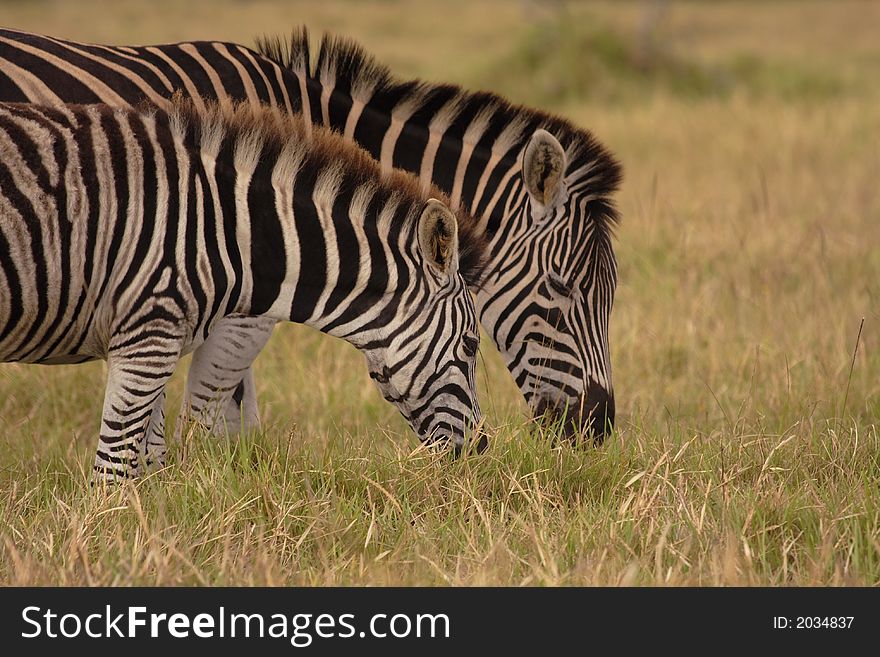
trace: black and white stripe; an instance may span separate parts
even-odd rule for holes
[[[482,283],[475,291],[480,322],[493,338],[523,394],[536,413],[564,420],[562,426],[570,436],[584,429],[601,439],[612,425],[615,413],[608,339],[608,324],[618,277],[611,232],[618,216],[611,199],[620,181],[620,166],[592,135],[559,118],[510,103],[490,92],[471,93],[455,86],[395,80],[389,71],[349,40],[325,35],[316,53],[312,54],[306,30],[297,30],[289,42],[262,40],[257,49],[295,74],[303,90],[301,104],[314,123],[329,125],[365,148],[387,170],[394,168],[416,172],[424,185],[435,184],[450,195],[451,202],[474,219],[491,244]]]
[[[615,416],[607,330],[617,278],[610,232],[618,217],[610,199],[619,184],[620,166],[590,133],[542,112],[513,105],[492,93],[470,93],[454,86],[394,80],[389,71],[349,41],[325,37],[314,56],[303,29],[288,42],[264,41],[258,53],[234,44],[199,42],[134,48],[85,45],[11,31],[0,31],[0,99],[47,103],[78,100],[88,93],[107,102],[133,103],[145,97],[160,102],[174,91],[273,104],[291,112],[301,109],[317,124],[330,125],[364,147],[387,169],[394,167],[414,172],[427,185],[433,183],[448,193],[453,203],[477,221],[478,232],[492,242],[481,287],[473,287],[482,324],[496,344],[533,411],[562,419],[567,433],[589,428],[598,438],[604,436]],[[194,355],[184,403],[205,407],[210,399],[217,403],[201,415],[206,424],[218,413],[235,426],[258,424],[250,364],[270,335],[271,322],[228,317]],[[230,378],[243,378],[243,386],[220,396]]]
[[[162,403],[164,386],[181,355],[200,345],[226,316],[245,315],[304,323],[351,342],[365,354],[373,378],[423,440],[449,439],[461,447],[468,429],[479,421],[474,376],[478,323],[465,278],[474,276],[482,242],[442,203],[421,192],[414,178],[401,173],[384,177],[373,160],[332,133],[270,109],[213,105],[198,111],[188,100],[170,110],[113,108],[102,105],[49,107],[0,103],[0,360],[50,364],[107,359],[108,379],[95,470],[101,478],[137,476],[151,457],[162,457],[162,436],[146,436],[152,415]]]

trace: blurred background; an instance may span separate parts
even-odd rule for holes
[[[668,0],[579,1],[549,0],[482,1],[372,0],[192,0],[182,3],[171,0],[116,0],[110,3],[99,0],[2,0],[0,18],[5,26],[73,39],[110,44],[135,44],[198,39],[229,40],[250,45],[256,35],[287,33],[293,25],[306,24],[316,33],[325,30],[352,35],[401,75],[449,80],[472,86],[491,88],[525,102],[563,107],[587,102],[620,103],[662,94],[694,100],[738,95],[800,99],[817,99],[867,90],[878,65],[877,29],[880,24],[880,6],[871,0]]]
[[[112,44],[137,44],[200,39],[230,40],[250,45],[259,34],[285,34],[296,24],[352,36],[401,77],[418,77],[496,91],[514,100],[560,113],[593,132],[624,162],[625,180],[618,198],[623,219],[616,244],[621,279],[612,321],[612,354],[621,428],[671,425],[709,434],[737,418],[778,429],[799,419],[841,416],[844,390],[848,388],[847,413],[864,422],[875,422],[880,406],[880,364],[877,353],[880,285],[880,139],[880,38],[880,3],[864,1],[693,1],[573,2],[553,1],[441,2],[256,0],[62,1],[0,2],[0,24],[70,39]],[[269,424],[325,436],[365,429],[377,421],[403,430],[403,424],[374,391],[353,349],[299,327],[285,326],[257,365],[262,400]],[[33,417],[32,408],[62,404],[54,420],[80,418],[73,433],[89,442],[100,407],[102,378],[87,368],[6,367],[0,375],[12,383],[0,396],[4,420]],[[522,420],[523,406],[490,343],[484,341],[484,404],[490,423],[500,427]],[[859,322],[866,320],[851,380],[849,373]],[[57,385],[81,391],[58,402]]]

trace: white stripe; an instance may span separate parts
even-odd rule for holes
[[[488,128],[491,118],[495,111],[495,106],[489,105],[481,110],[468,126],[463,136],[462,143],[462,148],[456,168],[450,202],[452,209],[457,211],[460,205],[465,173],[472,154],[479,141]]]
[[[356,235],[358,244],[359,268],[356,281],[346,298],[342,300],[337,308],[331,311],[321,318],[321,324],[317,328],[329,325],[348,310],[349,304],[364,290],[372,272],[372,266],[368,240],[364,228],[366,213],[370,202],[375,192],[371,186],[361,186],[353,195],[350,208],[351,226]]]
[[[201,65],[215,90],[215,96],[219,99],[223,100],[228,98],[223,85],[216,71],[206,61],[193,44],[189,43],[180,44],[180,50],[188,54]]]
[[[236,174],[235,189],[236,227],[236,242],[239,248],[243,276],[241,281],[240,302],[242,308],[249,308],[251,303],[253,288],[252,273],[251,250],[251,220],[248,201],[248,194],[252,177],[258,163],[261,151],[262,141],[256,134],[237,138],[235,146],[233,162]]]
[[[316,182],[311,199],[322,228],[324,236],[326,261],[325,284],[317,300],[307,323],[314,326],[323,317],[326,303],[334,289],[339,278],[340,258],[336,234],[336,228],[333,217],[333,205],[337,195],[343,173],[340,168],[334,167],[321,172]]]
[[[228,303],[234,279],[234,272],[229,258],[228,251],[225,247],[226,241],[223,209],[219,197],[216,178],[216,159],[209,154],[203,146],[201,160],[208,182],[208,191],[211,197],[204,200],[206,204],[212,204],[214,211],[214,224],[219,253],[229,284],[219,305],[221,316]]]
[[[60,41],[55,39],[48,39],[58,46],[78,55],[96,62],[128,79],[130,82],[140,89],[144,96],[154,103],[160,102],[165,99],[161,94],[157,94],[153,88],[149,85],[139,76],[135,75],[128,69],[122,66],[93,54],[85,50],[81,50],[75,47],[69,42]],[[89,75],[85,70],[72,64],[69,64],[75,77],[79,78]],[[52,56],[47,53],[44,52],[44,56]],[[120,104],[129,105],[125,101]],[[99,79],[88,76],[92,79]]]
[[[249,61],[263,81],[267,89],[267,92],[272,99],[272,104],[276,106],[282,106],[282,101],[289,114],[292,113],[289,100],[287,96],[285,84],[279,78],[279,86],[285,98],[281,99],[276,97],[275,91],[260,65],[259,66],[249,50],[239,45],[236,50]],[[276,75],[278,75],[280,66],[275,65]]]
[[[0,37],[0,41],[17,49],[34,55],[43,60],[52,64],[61,70],[71,74],[96,94],[105,103],[124,106],[129,105],[123,99],[99,79],[79,68],[74,67],[64,60],[52,54],[26,44]]]
[[[343,132],[345,138],[350,141],[354,141],[354,135],[356,127],[366,103],[363,101],[353,99],[351,109],[347,117]]]
[[[150,62],[146,60],[133,48],[124,48],[99,45],[92,46],[101,49],[109,53],[115,54],[123,58],[141,65],[149,69],[152,73],[158,77],[169,92],[173,91],[173,86],[171,82],[161,70]],[[126,53],[132,53],[131,55]]]
[[[205,105],[198,90],[193,84],[189,77],[175,61],[167,56],[164,52],[153,46],[149,46],[146,50],[160,58],[168,64],[182,80],[187,93],[185,94],[191,98],[199,111],[204,111]]]
[[[258,96],[252,80],[248,73],[241,63],[229,53],[226,44],[215,42],[211,44],[217,52],[231,63],[236,70],[244,86],[248,101],[254,105],[259,105],[261,101]]]
[[[277,160],[271,176],[272,186],[275,192],[275,207],[282,235],[286,266],[285,277],[282,283],[277,297],[265,315],[278,320],[290,320],[291,311],[301,267],[300,243],[296,230],[293,209],[293,191],[297,174],[303,159],[303,150],[294,144],[289,144]]]
[[[484,233],[488,222],[502,194],[506,188],[510,179],[521,171],[521,166],[519,162],[507,171],[498,185],[490,201],[487,205],[485,211],[479,219],[479,230]],[[502,235],[503,231],[499,231],[497,235]],[[510,198],[507,207],[509,209]],[[508,216],[507,211],[504,216]],[[514,193],[509,196],[514,196]]]
[[[380,153],[380,163],[383,171],[390,171],[393,167],[393,156],[394,148],[405,124],[413,114],[417,111],[424,101],[424,95],[421,91],[417,90],[398,104],[392,111],[390,116],[391,122],[383,138]]]
[[[322,86],[321,101],[322,121],[325,126],[330,126],[329,111],[329,101],[333,90],[333,86]]]
[[[312,114],[310,104],[310,98],[308,93],[308,89],[306,75],[304,74],[297,73],[297,77],[299,82],[302,111],[302,115],[304,119],[303,124],[305,128],[305,134],[307,138],[311,138],[312,132]]]

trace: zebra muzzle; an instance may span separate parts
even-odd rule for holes
[[[569,440],[576,445],[601,445],[613,429],[615,417],[615,403],[613,395],[597,384],[591,382],[585,394],[578,398],[561,400],[552,399],[543,395],[539,398],[535,407],[535,415],[542,418],[547,424],[559,426],[561,436]]]

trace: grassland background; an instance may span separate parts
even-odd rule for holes
[[[610,328],[619,429],[603,448],[587,451],[553,447],[531,423],[491,342],[483,340],[480,376],[482,404],[495,440],[487,455],[454,462],[418,451],[403,422],[372,387],[359,355],[347,345],[298,326],[281,326],[256,365],[265,431],[231,443],[192,433],[171,448],[168,471],[108,494],[87,487],[101,407],[105,372],[101,364],[66,367],[0,366],[0,584],[880,584],[880,199],[879,2],[672,2],[659,14],[649,3],[405,2],[189,1],[68,2],[0,2],[0,25],[104,43],[144,43],[203,38],[253,43],[254,35],[284,32],[297,24],[351,34],[398,73],[492,89],[565,115],[597,134],[624,161],[626,177],[618,202],[623,216],[616,244],[621,280]],[[170,387],[171,409],[179,404],[185,366]],[[850,377],[860,319],[865,323]]]

